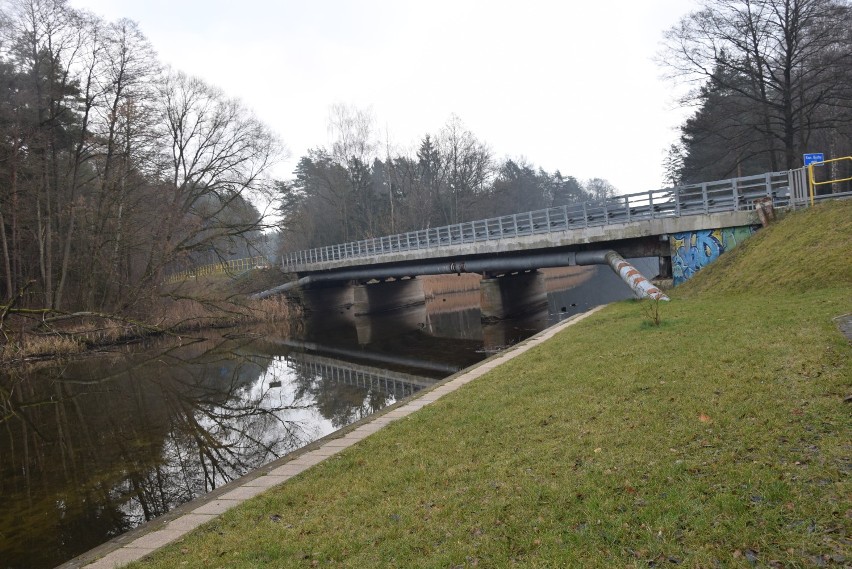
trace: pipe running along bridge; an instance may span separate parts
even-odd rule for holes
[[[657,256],[660,260],[660,277],[671,277],[675,245],[701,232],[720,232],[728,229],[753,227],[766,223],[774,208],[804,207],[819,199],[852,196],[852,191],[814,197],[808,181],[808,170],[804,168],[611,197],[602,201],[592,201],[356,241],[288,253],[282,257],[282,270],[295,274],[298,279],[255,295],[258,299],[297,288],[326,291],[352,284],[350,302],[359,314],[380,311],[422,299],[422,287],[415,285],[417,276],[473,272],[482,274],[481,295],[483,317],[501,318],[511,314],[515,298],[529,299],[543,294],[536,269],[576,265],[609,264],[639,296],[668,300],[663,293],[626,262],[623,258]]]

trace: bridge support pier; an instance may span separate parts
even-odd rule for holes
[[[353,307],[355,315],[373,314],[426,303],[422,283],[419,279],[413,278],[367,284],[362,284],[354,286]]]
[[[486,320],[503,319],[530,311],[546,303],[546,292],[544,275],[538,271],[533,271],[494,277],[485,277],[480,282],[480,303],[482,318]]]
[[[349,284],[345,282],[331,284],[319,285],[301,289],[299,293],[303,304],[308,311],[315,312],[332,312],[342,314],[349,314],[354,302],[353,295],[353,287]]]

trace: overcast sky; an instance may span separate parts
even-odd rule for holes
[[[327,126],[330,106],[337,103],[372,109],[383,138],[398,150],[414,149],[425,133],[437,133],[453,113],[501,159],[524,157],[537,166],[580,178],[605,177],[624,194],[662,187],[662,151],[677,139],[676,128],[687,114],[676,106],[673,89],[653,60],[664,32],[695,6],[694,0],[527,0],[523,2],[456,0],[269,1],[255,0],[70,0],[74,7],[86,9],[111,21],[125,16],[138,22],[165,64],[202,78],[243,101],[279,134],[292,156],[276,173],[288,178],[296,162],[309,148],[329,145]]]

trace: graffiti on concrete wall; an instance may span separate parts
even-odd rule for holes
[[[692,231],[672,234],[670,242],[672,255],[672,271],[675,285],[681,284],[690,278],[702,268],[717,258],[721,254],[731,249],[753,234],[759,226],[742,226],[721,229]]]

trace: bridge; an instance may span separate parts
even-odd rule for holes
[[[725,250],[725,230],[736,236],[767,222],[775,208],[804,207],[815,201],[805,168],[611,197],[605,200],[585,202],[287,253],[282,259],[282,268],[300,278],[256,295],[260,298],[299,287],[311,289],[340,289],[344,283],[356,283],[354,290],[335,300],[364,312],[382,311],[423,297],[415,282],[420,275],[474,272],[483,274],[481,293],[483,316],[500,318],[509,315],[513,298],[531,298],[543,295],[535,270],[547,267],[609,263],[639,295],[659,298],[662,293],[624,262],[624,257],[660,257],[660,277],[671,277],[676,243],[691,242],[712,231],[721,235],[717,249]],[[852,195],[848,192],[815,197],[819,199]],[[373,280],[386,284],[381,287],[365,284]],[[336,302],[324,297],[323,303]]]

